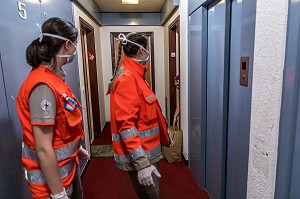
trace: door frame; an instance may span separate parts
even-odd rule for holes
[[[168,26],[169,46],[169,97],[169,125],[173,125],[173,117],[177,106],[177,102],[176,87],[174,84],[174,78],[177,74],[178,73],[180,75],[180,50],[178,50],[178,55],[177,55],[176,36],[178,33],[178,49],[180,49],[180,15],[178,15],[174,21]],[[175,52],[175,57],[172,57],[170,53]],[[176,72],[176,65],[178,64],[179,68],[179,71],[177,71]],[[179,58],[178,60],[179,64],[178,62],[177,64],[177,57]],[[180,98],[179,96],[179,100],[180,102]]]
[[[90,142],[93,138],[92,137],[96,138],[100,136],[101,132],[100,106],[99,102],[98,83],[96,57],[95,43],[94,28],[90,24],[80,17],[79,18],[80,26],[81,36],[82,51],[83,63],[83,72],[85,89],[87,120]],[[93,130],[93,135],[92,133]]]

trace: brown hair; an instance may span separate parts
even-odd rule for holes
[[[66,41],[56,38],[44,35],[41,41],[39,41],[39,38],[33,40],[31,44],[27,47],[26,51],[26,55],[27,63],[33,67],[33,68],[37,68],[41,63],[43,61],[47,62],[51,62],[55,57],[60,48]],[[64,37],[74,42],[77,40],[78,32],[73,24],[65,20],[60,18],[55,17],[51,18],[44,22],[41,28],[43,33],[48,33]]]

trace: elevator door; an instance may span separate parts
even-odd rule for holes
[[[0,165],[0,198],[23,198],[20,196],[25,195],[22,193],[21,178],[17,175],[21,174],[21,169],[18,165],[18,157],[16,153],[15,148],[16,140],[12,135],[11,126],[7,104],[7,99],[5,93],[5,86],[3,78],[1,59],[1,53],[0,55],[0,94],[1,92],[0,99],[0,127],[1,125],[0,134],[1,137],[0,142],[0,152],[1,150],[0,157],[1,162]]]
[[[300,192],[299,188],[300,184],[300,156],[299,158],[300,150],[300,99],[300,92],[299,85],[298,87],[298,97],[297,95],[298,100],[297,109],[296,107],[295,114],[297,119],[295,119],[295,128],[293,156],[293,160],[291,168],[291,172],[290,185],[291,185],[290,190],[290,194],[289,198],[291,199],[295,199],[299,198]],[[298,60],[298,73],[297,71],[298,78],[297,76],[298,81],[298,86],[299,84],[300,83],[299,79],[300,75],[299,70],[300,65]],[[300,57],[298,53],[298,59]],[[298,48],[298,50],[300,46],[299,44]]]
[[[225,1],[219,1],[216,5],[208,6],[207,42],[208,40],[207,49],[207,144],[206,167],[207,189],[213,199],[217,199],[224,198],[225,188],[225,169],[226,147],[226,133],[227,113],[226,109],[227,107],[226,101],[227,97],[227,90],[224,75],[225,77],[225,38],[226,6]]]
[[[8,164],[5,166],[6,170],[0,175],[0,185],[6,185],[0,188],[0,196],[4,195],[9,197],[0,197],[1,198],[15,198],[26,199],[30,197],[28,186],[24,178],[24,174],[21,161],[22,131],[18,115],[16,109],[16,97],[22,83],[32,68],[26,62],[26,49],[33,39],[37,39],[40,33],[35,23],[41,24],[47,19],[51,17],[60,17],[70,21],[72,20],[72,5],[71,1],[52,0],[50,1],[34,1],[22,0],[18,1],[4,0],[0,0],[0,6],[2,9],[0,13],[0,41],[1,63],[2,75],[0,75],[0,82],[3,78],[4,91],[0,93],[0,98],[7,99],[0,102],[7,106],[8,113],[3,109],[0,114],[2,124],[1,125],[2,130],[0,142],[1,146],[1,153]],[[77,64],[75,61],[71,64],[64,66],[64,68],[67,72],[67,78],[66,80],[73,90],[75,95],[79,97],[78,72]],[[4,143],[2,138],[8,141]]]
[[[16,198],[25,199],[30,198],[28,187],[24,177],[21,160],[22,132],[21,127],[16,109],[16,97],[20,86],[31,68],[26,62],[25,54],[26,48],[34,38],[38,38],[39,32],[35,23],[40,23],[41,20],[40,3],[28,3],[28,1],[22,1],[0,0],[0,6],[2,9],[0,13],[0,30],[1,34],[0,36],[1,66],[2,71],[1,80],[3,79],[4,90],[0,92],[1,98],[7,99],[0,102],[7,105],[8,113],[7,115],[5,109],[1,112],[1,141],[7,140],[7,142],[1,142],[1,154],[3,154],[5,162],[5,168],[0,168],[4,173],[0,177],[0,184],[5,186],[3,187],[7,189],[0,189],[0,195],[4,194],[8,197],[0,197],[1,198]]]
[[[226,199],[245,199],[247,194],[247,184],[248,166],[249,148],[250,122],[251,114],[252,80],[254,47],[256,8],[256,0],[243,0],[242,2],[238,0],[232,0],[231,11],[231,22],[230,49],[229,94],[228,119],[228,126],[227,153],[226,176]],[[240,85],[241,57],[249,57],[248,72],[248,85],[244,86]]]
[[[217,0],[209,4],[205,3],[191,14],[189,18],[189,118],[189,161],[191,170],[197,181],[202,187],[206,188],[213,199],[238,199],[246,197],[247,183],[248,159],[251,102],[252,72],[254,44],[256,1],[252,0],[245,0],[241,1],[235,0],[228,1],[222,0]],[[241,57],[249,57],[248,67],[249,73],[248,86],[241,86],[239,82],[240,78],[240,63]]]
[[[206,187],[205,169],[206,161],[205,163],[206,157],[206,42],[207,30],[206,32],[207,24],[207,12],[205,8],[199,7],[189,18],[189,67],[189,119],[190,117],[189,124],[190,128],[189,139],[189,165],[193,174],[195,177],[198,184],[202,187]]]
[[[289,5],[288,23],[287,30],[286,52],[285,59],[283,89],[280,124],[278,144],[279,146],[278,150],[277,169],[275,193],[275,199],[289,198],[290,199],[298,199],[300,194],[300,150],[300,2],[296,1],[290,0]]]

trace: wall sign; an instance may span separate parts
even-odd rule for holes
[[[25,4],[19,1],[17,2],[19,13],[19,15],[21,19],[26,20],[27,18],[27,13],[25,9]]]

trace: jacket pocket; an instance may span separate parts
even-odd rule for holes
[[[73,127],[79,124],[82,120],[82,116],[80,111],[78,107],[74,110],[75,111],[70,112],[66,110],[64,110],[67,122],[69,125],[69,126]]]
[[[79,125],[82,120],[82,116],[80,111],[77,107],[74,111],[70,112],[66,110],[63,110],[62,114],[61,112],[61,119],[59,123],[60,129],[59,131],[62,139],[67,139],[74,136],[79,132],[78,127],[79,129]]]
[[[145,122],[148,122],[157,118],[156,107],[156,103],[157,99],[155,95],[151,90],[151,92],[143,91],[143,97],[145,101],[145,109],[144,113],[145,117]]]

